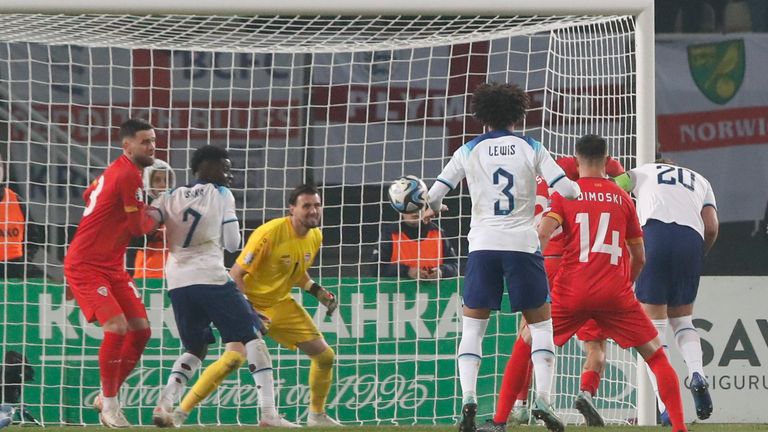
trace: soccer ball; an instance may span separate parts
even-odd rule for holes
[[[399,178],[391,184],[388,191],[390,203],[395,210],[401,213],[408,214],[416,213],[426,209],[428,205],[427,188],[424,182],[416,176],[408,175]]]

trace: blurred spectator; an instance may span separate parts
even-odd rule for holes
[[[387,223],[382,226],[379,249],[373,252],[379,263],[378,269],[379,276],[388,277],[408,277],[414,279],[424,279],[433,280],[444,278],[455,277],[458,272],[458,262],[454,248],[450,244],[442,229],[433,222],[426,224],[421,221],[419,214],[403,214],[400,222]]]
[[[158,278],[164,278],[164,267],[168,253],[165,236],[165,228],[163,227],[152,234],[134,239],[131,245],[135,252],[135,257],[132,261],[129,256],[128,263],[133,262],[134,266],[133,279]],[[144,169],[143,177],[144,185],[147,195],[146,199],[148,204],[165,192],[175,187],[175,174],[167,163],[156,158],[154,164]]]
[[[747,5],[748,3],[751,18],[752,30],[756,32],[764,32],[768,31],[768,1],[764,0],[747,0]]]
[[[0,279],[15,278],[19,279],[29,277],[41,277],[42,273],[39,268],[28,264],[42,243],[42,228],[31,220],[27,223],[26,215],[27,215],[26,207],[22,198],[6,185],[5,168],[5,162],[0,157]]]

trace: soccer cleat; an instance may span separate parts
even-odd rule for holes
[[[153,412],[152,419],[154,425],[161,428],[174,427],[173,418],[173,414],[171,410],[159,405],[154,408]]]
[[[126,419],[122,410],[118,408],[114,410],[102,410],[99,415],[99,418],[102,424],[103,425],[110,428],[126,428],[131,427],[130,423]]]
[[[565,428],[563,423],[557,416],[550,404],[537,397],[534,401],[531,413],[532,413],[533,417],[544,422],[548,430],[555,432],[564,432]]]
[[[601,416],[594,405],[591,394],[586,391],[581,391],[576,397],[574,404],[574,408],[576,409],[584,416],[587,426],[594,426],[601,427],[605,426],[605,423]]]
[[[527,406],[515,406],[510,414],[508,419],[508,423],[514,425],[528,425],[530,422],[530,412]]]
[[[671,420],[670,420],[668,412],[666,410],[660,414],[660,422],[662,426],[671,426]]]
[[[14,414],[16,409],[8,405],[0,405],[0,429],[4,428],[8,426],[12,423]]]
[[[485,423],[476,428],[478,432],[506,432],[506,423],[497,423],[492,419],[488,419]]]
[[[172,416],[172,423],[174,427],[179,427],[184,424],[184,423],[187,419],[189,415],[190,414],[185,412],[180,409],[181,408],[177,408],[173,411]]]
[[[323,413],[309,413],[307,421],[307,426],[313,427],[313,426],[336,427],[342,427],[343,425],[336,420],[328,416],[324,411]]]
[[[100,394],[98,394],[94,399],[92,405],[95,410],[100,413],[103,409],[103,402]]]
[[[708,384],[705,378],[701,376],[698,372],[694,372],[691,379],[690,386],[696,410],[697,417],[702,420],[708,419],[711,415],[713,408],[712,400],[708,388]]]
[[[270,427],[293,428],[300,428],[300,425],[289,421],[284,419],[282,415],[275,415],[269,416],[262,416],[259,423],[259,427]]]
[[[476,432],[477,428],[476,426],[475,419],[477,411],[477,404],[473,402],[468,402],[463,405],[462,412],[462,417],[461,421],[459,425],[459,432]]]

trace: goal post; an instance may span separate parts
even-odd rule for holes
[[[375,277],[381,226],[397,219],[384,194],[388,182],[408,173],[433,181],[455,148],[482,131],[467,112],[473,88],[485,81],[514,81],[530,94],[534,104],[521,131],[537,138],[556,155],[572,155],[575,138],[589,131],[605,135],[612,154],[628,167],[652,161],[655,151],[653,0],[558,0],[549,1],[483,0],[473,3],[398,0],[361,4],[347,0],[328,3],[290,0],[264,8],[242,0],[96,2],[80,0],[4,1],[0,5],[0,134],[0,150],[11,185],[28,201],[27,217],[47,226],[38,253],[25,261],[43,269],[46,278],[0,279],[5,288],[0,299],[0,350],[22,352],[38,375],[21,386],[21,399],[32,414],[47,424],[88,424],[97,421],[87,404],[99,387],[96,358],[101,332],[83,321],[73,302],[64,300],[61,259],[84,207],[80,196],[88,182],[121,153],[115,130],[129,116],[143,116],[158,128],[158,156],[172,166],[180,185],[191,180],[187,167],[193,149],[208,143],[226,147],[232,155],[239,215],[245,236],[263,221],[284,214],[286,192],[306,178],[320,184],[324,199],[324,247],[311,273],[339,296],[339,315],[327,319],[312,299],[300,298],[338,355],[328,409],[343,421],[360,424],[423,424],[452,422],[461,411],[455,353],[459,338],[461,277],[437,283]],[[139,280],[154,332],[146,353],[121,395],[134,424],[148,424],[154,398],[180,348],[162,280]],[[611,423],[655,423],[654,395],[642,387],[645,371],[631,353],[610,344],[609,365],[596,403]],[[489,415],[516,330],[517,317],[507,311],[494,315],[486,337],[479,386],[481,415]],[[202,424],[254,424],[257,420],[253,384],[245,370],[204,403],[191,420]],[[279,409],[292,420],[305,418],[308,398],[306,358],[270,343],[279,382]],[[556,408],[571,424],[581,421],[571,408],[583,358],[581,346],[573,340],[558,353]],[[440,220],[461,261],[467,256],[465,237],[470,209],[465,187],[447,198],[452,211]]]

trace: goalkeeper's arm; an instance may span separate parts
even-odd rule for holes
[[[327,315],[330,316],[338,308],[338,303],[336,296],[311,279],[306,272],[304,276],[300,282],[300,286],[306,291],[318,299],[319,302],[327,308]]]

